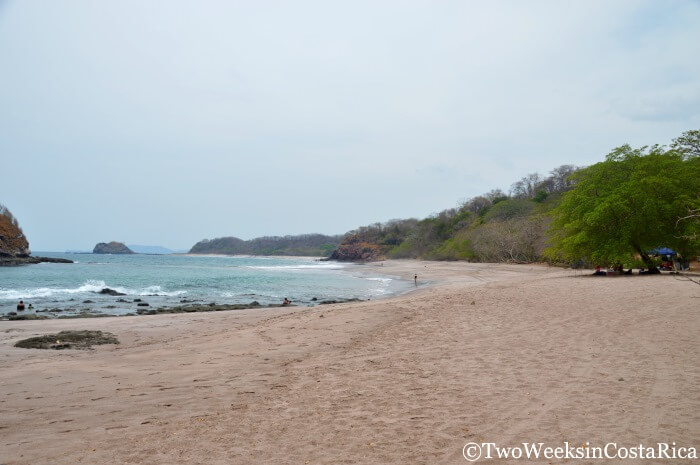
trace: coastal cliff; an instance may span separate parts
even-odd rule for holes
[[[8,209],[0,204],[0,256],[5,257],[11,257],[24,258],[30,256],[29,244],[23,232],[16,219]]]
[[[70,260],[44,257],[32,257],[29,247],[29,243],[17,220],[9,210],[4,205],[0,204],[0,266],[9,266],[40,263],[41,262],[73,263]]]
[[[107,243],[99,243],[94,247],[93,252],[95,254],[133,254],[134,252],[130,249],[123,243],[114,241]]]

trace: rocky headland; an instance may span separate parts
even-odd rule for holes
[[[369,241],[361,235],[357,234],[348,234],[328,258],[331,260],[358,262],[363,262],[380,260],[384,258],[384,250],[377,244]]]
[[[74,263],[70,260],[56,258],[31,256],[31,252],[29,248],[29,243],[16,219],[8,209],[4,205],[0,204],[0,266],[12,266],[30,264],[34,264],[44,262],[67,263]]]

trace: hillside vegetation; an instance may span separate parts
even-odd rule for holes
[[[370,260],[384,258],[418,258],[436,260],[465,260],[489,262],[509,261],[514,262],[532,262],[541,260],[547,244],[546,234],[550,221],[550,211],[558,205],[562,193],[573,187],[569,177],[579,169],[571,165],[561,165],[545,177],[535,173],[524,177],[511,186],[510,194],[497,190],[469,199],[457,207],[445,210],[422,220],[412,219],[398,219],[362,227],[348,233],[331,258],[339,260]]]
[[[258,255],[307,256],[328,257],[339,244],[342,239],[342,235],[330,236],[319,234],[305,234],[307,235],[261,237],[246,241],[235,237],[223,237],[210,240],[204,239],[193,246],[188,253],[195,254]]]
[[[604,161],[585,168],[563,165],[553,170],[545,177],[537,173],[529,174],[513,184],[508,194],[498,189],[465,201],[456,208],[448,209],[424,219],[399,219],[362,227],[348,233],[330,258],[340,260],[373,260],[385,258],[418,258],[436,260],[459,260],[527,263],[541,261],[595,263],[611,265],[632,264],[639,256],[650,270],[656,267],[646,254],[656,247],[673,247],[687,260],[700,250],[700,131],[692,130],[675,139],[669,148],[657,145],[635,149],[626,144],[613,150]]]

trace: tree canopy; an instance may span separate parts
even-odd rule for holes
[[[604,161],[580,170],[570,177],[576,186],[563,195],[561,202],[553,211],[552,235],[553,245],[551,252],[555,259],[573,262],[582,259],[600,264],[629,264],[639,257],[651,271],[655,267],[647,252],[658,247],[670,247],[688,259],[700,250],[697,221],[681,220],[700,207],[700,158],[693,151],[692,137],[698,131],[690,131],[675,141],[669,150],[662,146],[643,147],[635,150],[626,144],[612,151]]]

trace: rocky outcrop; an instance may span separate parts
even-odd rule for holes
[[[72,260],[59,258],[47,257],[34,256],[16,257],[12,257],[4,256],[0,255],[0,266],[14,266],[31,264],[46,263],[74,263]]]
[[[93,252],[95,254],[133,254],[134,252],[130,249],[123,243],[114,241],[107,243],[99,243],[94,247]]]
[[[365,242],[361,236],[357,234],[350,234],[344,238],[340,245],[333,251],[329,258],[330,260],[347,261],[371,261],[383,259],[384,255],[383,250],[379,245],[367,242]]]
[[[8,209],[4,205],[0,204],[0,266],[12,266],[38,263],[43,262],[72,263],[72,261],[64,259],[43,257],[32,257],[31,254],[28,241],[16,219]]]
[[[127,294],[108,288],[104,288],[98,293],[101,294],[115,296],[123,296]]]

